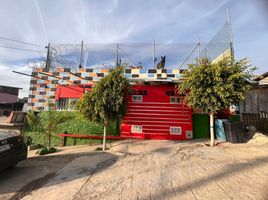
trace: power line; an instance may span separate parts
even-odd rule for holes
[[[39,47],[43,47],[43,46],[36,44],[25,42],[21,41],[8,38],[0,36],[0,39],[4,40],[11,41],[23,44],[34,46]]]
[[[47,53],[45,51],[41,51],[29,49],[19,48],[15,47],[3,46],[0,45],[1,48],[5,48],[10,49],[18,50],[32,52],[43,53]]]

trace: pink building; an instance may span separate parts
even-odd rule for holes
[[[18,99],[19,89],[21,89],[21,88],[6,86],[4,86],[0,85],[0,116],[7,115],[9,115],[10,112],[14,110],[21,110],[23,105],[23,103],[18,102]]]

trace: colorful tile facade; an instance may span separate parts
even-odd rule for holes
[[[77,69],[77,70],[69,68],[55,68],[51,69],[41,68],[35,68],[32,72],[32,77],[30,81],[30,87],[28,105],[28,110],[48,110],[48,102],[55,103],[55,95],[56,89],[58,85],[63,85],[68,86],[76,84],[94,84],[109,73],[110,69]],[[171,81],[180,79],[182,75],[182,70],[174,69],[125,69],[125,76],[132,81],[139,80],[151,81],[164,80]]]

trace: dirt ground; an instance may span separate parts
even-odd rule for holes
[[[23,200],[36,199],[89,199],[100,200],[109,199],[113,200],[122,199],[132,200],[137,199],[149,200],[168,199],[262,199],[268,199],[268,145],[222,143],[213,148],[205,145],[205,141],[189,141],[185,142],[171,141],[146,141],[126,140],[111,144],[111,150],[104,152],[93,152],[94,147],[78,146],[69,148],[51,156],[39,157],[33,157],[21,163],[15,168],[0,175],[0,199],[18,199],[24,196]],[[25,185],[21,180],[32,180]],[[16,176],[11,176],[11,173],[16,173]],[[39,186],[35,184],[36,179]]]

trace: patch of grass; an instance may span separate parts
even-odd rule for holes
[[[57,135],[57,134],[66,132],[72,134],[98,135],[102,135],[103,133],[103,125],[92,122],[87,119],[84,118],[79,115],[78,112],[58,112],[55,114],[59,116],[59,117],[63,115],[67,116],[68,120],[65,122],[58,125],[57,128],[56,132],[53,134],[51,142],[51,146],[61,146],[62,142],[62,138]],[[26,122],[26,125],[24,131],[25,138],[31,137],[32,139],[32,143],[34,144],[38,144],[45,145],[45,143],[44,134],[40,133],[36,131]],[[67,145],[81,145],[85,144],[94,145],[102,144],[102,140],[90,139],[71,138],[67,138],[66,146]],[[119,135],[118,130],[119,126],[117,121],[115,120],[111,122],[107,129],[107,135]],[[40,117],[45,116],[46,116],[46,112],[42,112]]]

